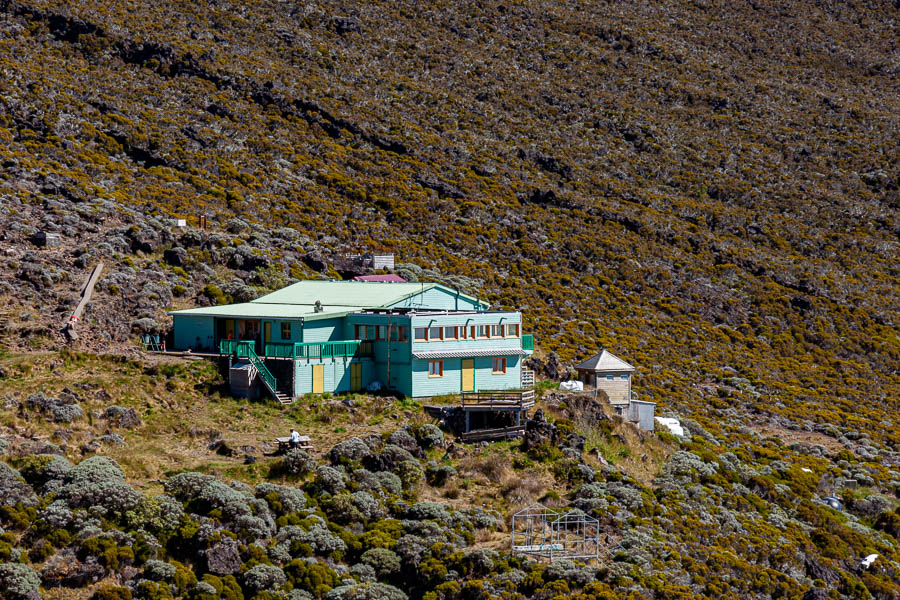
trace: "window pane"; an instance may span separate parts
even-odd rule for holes
[[[429,336],[429,340],[438,340],[442,339],[442,327],[436,326],[430,327]]]
[[[287,322],[281,324],[281,337],[283,340],[287,340],[291,338],[291,323]]]
[[[458,329],[454,326],[452,327],[445,327],[444,330],[444,339],[456,339],[456,329]]]
[[[399,329],[399,341],[404,342],[404,341],[408,341],[408,326],[401,326]]]
[[[512,337],[518,337],[518,324],[508,324],[506,327],[506,335]]]
[[[427,333],[426,335],[427,329],[424,327],[416,327],[414,332],[416,341],[423,341],[427,339]]]
[[[493,325],[492,328],[492,334],[491,332],[492,337],[502,337],[503,335],[502,325]]]
[[[482,325],[478,326],[478,337],[489,337],[489,333],[490,329],[489,326],[485,325]]]

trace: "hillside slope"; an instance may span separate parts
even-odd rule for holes
[[[91,266],[101,259],[108,265],[75,348],[104,352],[131,349],[141,328],[165,327],[166,308],[247,299],[297,278],[339,275],[316,261],[342,251],[382,250],[502,307],[521,308],[543,356],[553,352],[568,366],[604,345],[639,368],[634,388],[662,411],[691,416],[708,434],[686,446],[709,459],[742,447],[741,459],[780,486],[801,467],[872,479],[872,492],[896,497],[900,384],[900,250],[900,9],[896,2],[736,3],[701,0],[660,5],[640,2],[415,3],[129,2],[102,0],[82,4],[36,0],[0,3],[0,291],[7,317],[3,344],[15,351],[59,348],[59,331]],[[751,487],[810,528],[831,524],[777,488],[755,480]],[[828,440],[828,462],[777,463],[799,435]],[[725,461],[719,475],[684,469],[697,486],[716,486],[741,469]],[[60,249],[35,249],[28,239],[39,228],[62,234]],[[178,230],[169,219],[210,216],[211,231]],[[799,549],[812,543],[806,534],[791,541]],[[686,536],[697,523],[684,521],[678,531]],[[845,548],[841,569],[852,563]]]
[[[598,6],[566,2],[523,5],[447,3],[425,10],[403,3],[376,5],[249,3],[90,3],[7,3],[0,47],[5,228],[10,278],[42,279],[21,271],[26,238],[42,221],[67,233],[57,269],[72,272],[69,295],[100,254],[122,261],[131,251],[158,252],[141,264],[158,272],[159,253],[173,244],[196,248],[183,282],[155,274],[157,284],[191,297],[208,282],[230,283],[227,267],[242,267],[264,287],[261,265],[270,285],[313,274],[298,261],[298,249],[381,249],[444,274],[463,276],[495,304],[523,308],[544,349],[573,360],[604,344],[640,366],[643,393],[659,402],[693,406],[702,396],[697,386],[736,374],[755,383],[767,410],[784,406],[823,421],[834,407],[853,425],[877,426],[888,398],[897,396],[898,219],[898,9],[889,3],[761,6],[708,2],[658,8],[641,2]],[[222,227],[236,214],[260,229],[210,241],[180,240],[140,215],[195,217],[203,213]],[[171,303],[164,289],[141,307],[136,288],[123,307],[132,319]],[[220,250],[232,246],[273,260],[244,261]],[[137,209],[115,238],[118,206]],[[116,340],[127,336],[128,322],[106,326]]]

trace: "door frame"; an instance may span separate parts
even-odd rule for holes
[[[363,386],[362,381],[362,363],[358,362],[350,362],[350,392],[357,392],[362,391]]]
[[[316,394],[320,394],[324,393],[324,364],[312,364],[312,393]],[[318,376],[319,389],[317,392],[317,374]]]
[[[460,364],[461,382],[461,386],[460,388],[461,392],[475,392],[475,360],[470,358],[471,359],[462,359]],[[467,371],[466,363],[470,363],[471,377],[471,389],[466,389],[465,385],[466,381],[466,369]]]

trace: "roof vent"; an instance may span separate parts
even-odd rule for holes
[[[314,311],[315,313],[319,313],[323,312],[324,309],[322,305],[321,301],[317,300],[315,303],[314,307]]]

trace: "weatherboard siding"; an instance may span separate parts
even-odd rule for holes
[[[308,321],[303,324],[303,343],[335,341],[345,339],[343,336],[344,331],[343,322],[344,318],[334,318]]]
[[[503,312],[505,313],[478,313],[459,315],[450,314],[446,315],[425,315],[413,317],[410,336],[414,339],[414,327],[439,327],[463,326],[468,327],[481,325],[512,324],[519,324],[519,337],[506,337],[446,340],[412,341],[412,352],[428,351],[499,348],[513,350],[520,350],[522,342],[521,337],[521,315],[517,313]]]
[[[295,395],[311,394],[313,390],[313,365],[323,365],[324,383],[324,393],[351,392],[351,380],[350,363],[359,362],[362,366],[362,387],[363,391],[373,380],[375,372],[374,362],[370,359],[335,358],[336,359],[312,360],[295,360]]]
[[[450,394],[460,394],[462,382],[461,362],[464,358],[446,358],[437,360],[444,360],[443,377],[429,377],[428,360],[413,360],[412,367],[412,391],[408,395],[415,397],[436,396]],[[521,387],[521,361],[519,357],[507,357],[507,372],[503,374],[492,374],[492,357],[475,357],[474,362],[474,381],[475,391],[499,390],[504,389],[517,389]]]
[[[397,302],[390,305],[391,308],[416,308],[434,310],[474,310],[477,308],[475,302],[445,289],[435,287]]]
[[[606,379],[606,375],[597,374],[597,389],[606,392],[609,398],[610,404],[625,404],[629,403],[631,390],[630,379],[622,379],[620,375],[614,375],[615,379],[611,380]]]
[[[174,339],[174,348],[180,350],[192,349],[196,350],[211,349],[214,343],[214,321],[212,317],[174,315],[173,319]]]

